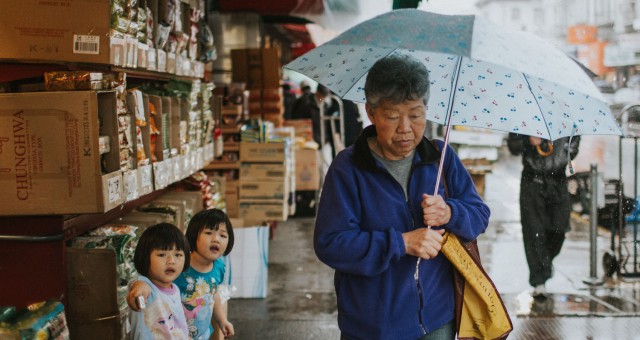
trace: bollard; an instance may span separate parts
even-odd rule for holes
[[[597,213],[598,209],[597,205],[598,189],[598,175],[597,164],[591,164],[590,175],[590,218],[590,276],[586,279],[582,281],[586,284],[593,286],[598,285],[602,285],[604,282],[597,277],[597,254],[598,250],[597,245]]]

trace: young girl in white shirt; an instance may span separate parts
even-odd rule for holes
[[[144,297],[137,298],[138,312],[131,308],[130,315],[131,326],[130,339],[188,339],[188,329],[180,295],[180,290],[173,282],[185,269],[189,268],[190,256],[190,250],[189,245],[184,235],[176,226],[168,223],[163,223],[146,228],[138,242],[134,256],[134,265],[140,275],[138,280],[146,283],[151,290],[145,300]]]

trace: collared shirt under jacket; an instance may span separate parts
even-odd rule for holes
[[[440,153],[426,138],[417,146],[409,179],[407,200],[402,187],[372,155],[366,139],[375,136],[375,126],[368,126],[354,145],[339,153],[331,165],[325,178],[315,226],[314,241],[315,252],[320,260],[336,270],[334,280],[338,306],[338,321],[342,334],[349,339],[377,339],[414,340],[454,319],[454,293],[451,263],[440,253],[436,258],[421,261],[418,282],[414,278],[417,258],[406,254],[402,233],[424,227],[421,203],[423,192],[432,195],[434,191]],[[448,195],[445,200],[451,208],[451,220],[443,227],[467,241],[474,239],[487,228],[490,211],[478,194],[470,176],[453,150],[448,148],[442,177],[448,185]],[[443,183],[437,192],[445,198]],[[443,143],[438,141],[441,149]]]

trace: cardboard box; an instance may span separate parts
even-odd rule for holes
[[[240,165],[240,170],[239,175],[242,180],[265,181],[283,181],[288,174],[286,166],[284,162],[276,163],[256,163],[242,162]]]
[[[285,200],[288,198],[289,188],[288,182],[285,177],[278,181],[258,181],[241,178],[240,180],[239,193],[239,197],[241,200],[246,199],[274,199]]]
[[[289,127],[293,127],[295,132],[296,137],[302,138],[306,141],[313,141],[313,127],[311,119],[296,119],[294,120],[285,120],[282,126]]]
[[[176,57],[175,53],[170,52],[166,52],[166,72],[170,74],[176,74]]]
[[[231,50],[232,71],[232,78],[233,82],[246,83],[248,89],[278,88],[281,77],[280,72],[281,68],[278,49],[274,48],[251,48],[247,49],[235,49]]]
[[[168,186],[170,182],[169,177],[170,170],[172,170],[168,161],[160,161],[152,163],[153,171],[153,185],[156,190],[162,189]]]
[[[157,66],[156,70],[159,72],[167,72],[167,52],[163,50],[159,49],[156,49],[157,57]]]
[[[137,168],[132,170],[124,171],[123,175],[124,193],[125,201],[128,202],[136,199],[140,197],[139,185],[138,181],[139,176]]]
[[[118,280],[116,252],[110,249],[82,249],[66,248],[67,266],[67,303],[68,307],[66,311],[70,334],[72,339],[88,339],[95,338],[97,334],[106,339],[123,339],[125,321],[127,316],[120,313],[117,295]]]
[[[158,63],[157,50],[154,48],[150,47],[148,50],[147,57],[147,70],[152,71],[156,71],[158,68]]]
[[[3,0],[0,9],[0,39],[3,43],[0,52],[0,59],[13,59],[44,60],[109,64],[115,62],[119,65],[126,65],[126,50],[125,41],[110,38],[111,20],[111,1],[81,0],[68,1],[58,0],[48,1],[26,0]]]
[[[288,204],[286,199],[264,200],[250,200],[244,199],[239,201],[239,216],[245,219],[245,223],[249,224],[253,223],[256,224],[260,224],[265,221],[286,221],[288,217]]]
[[[288,146],[284,142],[270,143],[260,143],[240,142],[240,161],[245,162],[285,162],[288,156]]]
[[[148,58],[149,50],[148,45],[144,43],[138,42],[137,47],[137,54],[138,52],[137,61],[137,67],[143,69],[148,69],[148,62],[149,56]]]
[[[137,171],[138,177],[138,189],[140,195],[145,195],[150,193],[154,191],[153,180],[153,172],[152,165],[151,164],[147,165],[138,167]]]
[[[226,181],[225,186],[224,193],[226,204],[226,212],[229,217],[239,217],[239,185],[238,181]]]
[[[295,189],[304,191],[309,190],[319,190],[320,178],[319,157],[318,150],[310,149],[296,149],[295,154],[296,154],[295,175],[296,182],[295,183]]]
[[[115,111],[115,92],[74,91],[70,92],[56,92],[0,94],[0,192],[6,193],[0,196],[0,215],[72,214],[106,212],[124,202],[123,179],[119,166],[117,127]],[[104,163],[99,152],[99,135],[110,135],[111,150],[116,150],[104,155]],[[106,174],[102,174],[101,162],[105,167]]]
[[[222,283],[238,289],[233,293],[232,298],[264,298],[267,296],[268,278],[269,227],[263,226],[254,226],[242,228],[234,229],[234,247],[228,256],[223,257],[227,269]]]

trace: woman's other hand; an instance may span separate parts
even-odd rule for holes
[[[421,203],[421,206],[423,210],[423,221],[426,226],[440,226],[448,223],[451,218],[451,209],[441,196],[438,195],[434,196],[423,194],[423,199]]]
[[[407,254],[422,258],[426,260],[437,256],[440,251],[443,240],[444,229],[436,230],[429,228],[418,228],[418,229],[408,232],[402,234],[405,245],[405,249]]]

